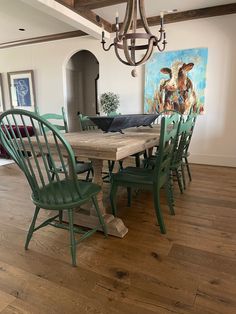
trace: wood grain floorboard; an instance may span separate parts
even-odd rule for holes
[[[70,264],[69,238],[66,231],[50,227],[40,230],[33,236],[29,251],[24,252],[24,242],[33,211],[33,206],[30,200],[30,191],[24,177],[15,165],[0,166],[0,310],[0,314],[53,313],[81,313],[105,313],[144,314],[149,313],[172,314],[230,314],[236,313],[236,179],[236,169],[230,168],[199,165],[191,165],[193,182],[187,185],[187,190],[181,195],[176,184],[174,188],[176,216],[170,216],[168,210],[164,193],[162,193],[161,204],[167,229],[167,235],[160,235],[155,216],[151,193],[140,191],[133,193],[132,206],[128,208],[125,190],[120,189],[118,197],[118,215],[122,218],[129,229],[127,236],[122,239],[112,237],[104,238],[102,233],[98,233],[80,244],[77,249],[78,268],[73,268]],[[104,200],[108,202],[109,184],[105,184]],[[42,211],[39,221],[48,216],[48,211]]]

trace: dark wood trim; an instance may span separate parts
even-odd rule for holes
[[[194,10],[191,10],[175,13],[165,15],[164,20],[165,24],[191,20],[211,17],[224,15],[236,13],[236,3],[231,3],[233,4],[229,4],[211,7],[202,8]],[[160,24],[160,16],[154,16],[156,17],[151,17],[147,18],[148,24],[150,26],[155,26]],[[141,20],[138,20],[137,25],[138,23],[138,27],[142,27],[142,25]],[[115,24],[112,25],[112,30],[115,31]]]
[[[45,42],[50,41],[65,39],[70,38],[83,36],[87,35],[87,34],[79,30],[80,31],[74,31],[56,34],[49,35],[26,39],[15,41],[3,43],[0,43],[0,49],[13,47],[18,46],[33,44]]]
[[[76,0],[62,0],[57,2],[61,2],[61,4],[72,7],[74,7],[75,1]]]
[[[73,11],[81,16],[85,18],[96,25],[101,27],[103,24],[103,26],[106,31],[111,33],[112,31],[112,24],[102,18],[97,16],[94,12],[91,11],[86,8],[82,7],[78,7],[74,5],[69,5],[70,0],[54,0],[64,6]]]
[[[80,15],[98,26],[102,27],[102,24],[105,30],[111,33],[112,31],[112,24],[102,18],[96,14],[92,11],[85,9],[79,9],[75,11]]]
[[[127,2],[127,0],[74,0],[74,5],[76,9],[86,8],[87,9],[91,10],[104,7],[110,6],[122,3]]]
[[[95,79],[95,99],[96,113],[98,115],[100,114],[99,110],[98,101],[98,87],[99,73],[98,73],[97,77]]]

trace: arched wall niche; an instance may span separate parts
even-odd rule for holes
[[[78,117],[79,112],[85,115],[94,115],[99,114],[98,101],[98,90],[99,68],[99,63],[97,58],[91,51],[87,50],[79,50],[79,51],[72,53],[64,63],[64,69],[65,103],[66,105],[69,128],[69,132],[78,131],[80,127]]]

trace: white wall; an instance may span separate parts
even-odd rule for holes
[[[236,74],[236,59],[234,55],[236,50],[236,38],[234,33],[236,28],[236,14],[219,17],[189,21],[166,25],[168,40],[168,50],[173,50],[200,47],[208,47],[209,51],[207,74],[207,81],[205,115],[199,117],[197,123],[191,147],[192,162],[201,163],[231,166],[236,166],[236,148],[234,136],[236,136],[236,106],[235,102]],[[33,69],[35,74],[36,98],[41,113],[52,111],[60,112],[60,107],[65,104],[67,96],[65,88],[66,84],[65,66],[70,57],[76,52],[83,49],[90,50],[98,59],[100,66],[99,92],[112,91],[119,94],[121,102],[120,113],[140,113],[143,109],[143,67],[138,70],[139,74],[138,78],[132,78],[130,74],[131,68],[120,63],[116,58],[113,51],[105,52],[101,49],[100,40],[88,38],[76,38],[28,46],[19,47],[0,50],[0,71],[3,75],[3,79],[6,103],[6,107],[9,108],[9,94],[7,88],[7,72],[22,70]],[[157,26],[152,30],[157,33]]]

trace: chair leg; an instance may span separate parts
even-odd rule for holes
[[[95,169],[91,168],[92,178],[94,177],[94,170]]]
[[[62,224],[63,220],[63,210],[59,210],[59,223]]]
[[[74,216],[73,218],[74,213],[73,209],[69,209],[68,212],[69,223],[70,241],[71,253],[72,261],[72,265],[75,266],[76,266],[76,243],[74,231]]]
[[[32,237],[34,230],[38,214],[40,210],[40,207],[36,206],[33,218],[28,232],[25,244],[25,250],[28,250],[29,243]]]
[[[156,191],[154,191],[154,203],[156,215],[158,223],[160,227],[160,230],[162,234],[165,234],[166,232],[165,226],[162,214],[160,206],[160,190]]]
[[[177,178],[178,184],[181,194],[183,194],[183,190],[182,179],[180,174],[179,169],[175,169],[175,173]]]
[[[164,188],[165,186],[166,197],[167,195],[167,200],[170,212],[171,215],[175,215],[174,206],[174,202],[173,191],[172,186],[170,180],[168,180],[165,185]]]
[[[85,179],[88,183],[89,181],[89,179],[91,170],[90,168],[87,172],[87,174]]]
[[[111,205],[112,213],[115,217],[117,214],[116,200],[116,196],[117,188],[118,188],[116,184],[112,183],[111,188],[110,195],[110,199]]]
[[[119,171],[123,170],[123,160],[119,160],[118,163],[119,161]]]
[[[108,160],[108,174],[103,177],[103,181],[105,182],[109,182],[110,183],[112,175],[113,170],[115,165],[115,161]],[[105,179],[107,179],[108,177],[108,181],[105,181]]]
[[[92,198],[93,203],[97,213],[99,220],[100,223],[102,227],[104,233],[107,238],[108,235],[107,227],[106,225],[103,217],[100,211],[98,203],[97,198],[98,197],[94,196]]]
[[[188,174],[190,182],[192,181],[192,178],[189,165],[187,157],[184,157],[185,162],[187,169]]]
[[[115,165],[115,161],[112,161],[108,160],[108,165],[109,173],[110,175],[113,171]]]
[[[186,188],[186,182],[185,175],[184,166],[182,162],[181,164],[181,172],[183,183],[183,187],[185,191]]]
[[[132,195],[132,191],[131,187],[127,187],[128,201],[128,207],[131,207]]]
[[[138,153],[135,157],[135,161],[137,169],[138,168],[140,168],[140,157]]]

